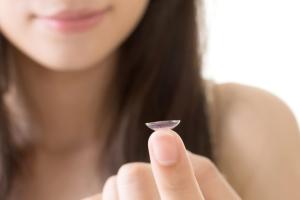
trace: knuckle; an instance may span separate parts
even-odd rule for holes
[[[118,199],[117,185],[116,180],[116,175],[112,175],[114,176],[110,176],[106,181],[103,187],[102,193],[101,195],[103,196],[99,196],[97,199],[107,200],[112,199]]]
[[[198,164],[197,164],[195,172],[198,179],[202,181],[204,181],[208,180],[217,176],[218,172],[217,168],[213,162],[209,159],[205,157],[200,157]]]
[[[162,184],[161,182],[163,190],[167,191],[168,193],[172,193],[172,194],[176,193],[181,194],[189,194],[191,191],[191,186],[190,188],[191,183],[189,180],[188,182],[186,178],[177,178],[174,180],[173,178],[172,181],[164,181]]]
[[[143,178],[145,175],[145,173],[148,173],[149,167],[146,163],[128,163],[121,166],[118,172],[118,183],[122,185],[133,184],[142,184],[143,182]]]
[[[190,188],[188,187],[191,183],[190,177],[184,176],[179,173],[175,171],[170,174],[169,173],[170,179],[164,180],[161,181],[162,186],[164,189],[165,190],[171,192],[175,192],[186,193]]]
[[[185,184],[184,182],[176,181],[171,181],[173,182],[168,182],[164,183],[163,187],[164,187],[165,190],[175,192],[173,191],[178,192],[182,192],[184,193],[183,189],[184,191],[185,189]]]
[[[116,183],[116,175],[112,175],[114,176],[111,176],[105,181],[104,188],[107,187],[111,187],[115,185]]]
[[[211,173],[215,172],[216,168],[215,164],[209,159],[205,157],[204,157],[201,159],[201,163],[204,169],[204,171]]]

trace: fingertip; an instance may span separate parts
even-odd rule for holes
[[[194,175],[194,172],[189,159],[183,142],[179,135],[175,131],[169,130],[163,129],[165,130],[157,130],[150,136],[149,141],[150,158],[154,176],[162,199],[192,199],[188,197],[196,196],[198,199],[202,199],[203,196],[200,189],[199,189],[197,181]],[[177,154],[174,159],[173,154]],[[175,151],[174,146],[176,149]]]
[[[170,129],[166,128],[162,128],[160,129],[159,129],[153,132],[150,136],[148,141],[148,145],[150,146],[153,140],[157,139],[157,137],[162,137],[166,135],[171,136],[175,136],[175,138],[178,134],[174,131]]]
[[[179,152],[177,138],[177,133],[173,131],[170,129],[160,129],[158,130],[153,132],[149,139],[148,143],[150,156],[156,162],[160,165],[165,166],[169,166],[173,165],[177,163],[179,158]]]

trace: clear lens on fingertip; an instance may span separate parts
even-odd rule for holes
[[[164,120],[166,121],[161,121],[149,122],[145,123],[146,126],[151,129],[155,131],[159,129],[166,128],[170,129],[174,129],[175,127],[179,125],[180,121],[181,120]]]

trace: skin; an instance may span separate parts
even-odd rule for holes
[[[96,137],[96,131],[101,130],[103,136],[113,114],[113,106],[108,106],[108,100],[115,95],[106,91],[114,71],[114,67],[118,57],[118,48],[130,34],[141,18],[149,2],[145,0],[77,1],[60,0],[48,5],[46,1],[32,0],[0,0],[0,31],[12,43],[10,51],[15,63],[16,76],[5,101],[20,121],[25,120],[29,130],[33,133],[37,142],[36,152],[27,164],[31,177],[17,177],[9,200],[22,199],[26,200],[49,199],[65,200],[89,198],[94,199],[157,199],[159,194],[163,200],[192,199],[247,199],[251,200],[286,199],[300,199],[298,187],[300,183],[300,163],[299,158],[300,148],[299,129],[290,109],[276,97],[260,89],[234,84],[215,85],[213,91],[219,100],[212,105],[218,129],[214,133],[215,140],[216,164],[203,157],[190,153],[185,153],[184,145],[176,133],[168,130],[155,132],[149,139],[149,152],[152,163],[128,163],[121,167],[118,173],[104,182],[100,181],[101,174],[97,169],[99,154],[98,146],[102,139]],[[108,6],[112,7],[99,26],[84,32],[65,35],[42,26],[34,16],[49,12],[44,8],[71,8],[92,7],[103,8]],[[166,160],[173,151],[164,142],[174,139],[178,154],[177,161],[159,162],[154,155],[155,150],[160,152]],[[142,182],[146,187],[140,187]],[[103,124],[97,125],[100,120]]]

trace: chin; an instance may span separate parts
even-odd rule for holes
[[[63,56],[59,55],[57,56],[50,56],[52,57],[47,56],[35,58],[33,58],[37,64],[38,63],[41,67],[47,68],[45,69],[61,72],[66,71],[76,71],[87,70],[94,67],[100,63],[102,59],[98,56],[97,58],[93,58],[89,56],[79,55],[81,56]]]
[[[91,68],[91,66],[85,65],[73,65],[69,64],[69,65],[66,63],[42,63],[41,67],[42,67],[48,70],[59,72],[64,72],[79,71],[86,70],[90,68]]]

